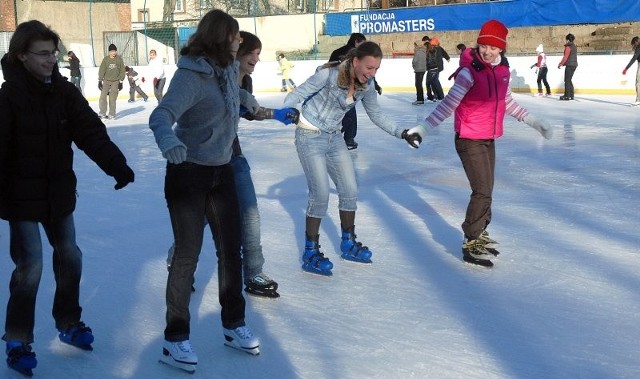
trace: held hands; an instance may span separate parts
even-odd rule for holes
[[[418,126],[410,129],[406,129],[402,132],[401,137],[408,143],[410,147],[417,149],[422,141],[422,136],[419,129],[422,129],[422,126]]]
[[[523,120],[529,126],[536,130],[546,139],[551,139],[553,135],[553,129],[549,122],[545,120],[540,120],[531,114],[527,114]]]
[[[286,125],[288,125],[292,123],[297,124],[299,120],[300,112],[295,108],[285,108],[281,109],[273,109],[273,118],[281,122]]]
[[[118,88],[119,91],[123,89],[123,84],[124,83],[120,82],[119,81]]]
[[[627,69],[624,69],[622,72],[623,75],[626,75],[627,71]]]
[[[156,88],[158,88],[158,84],[159,80],[155,77],[153,79],[153,86]]]
[[[98,82],[98,86],[99,90],[102,90],[103,88],[103,84],[102,80],[99,80]]]
[[[132,169],[128,165],[124,164],[124,166],[119,169],[115,174],[114,177],[116,181],[114,188],[116,190],[122,189],[130,183],[134,183],[135,175]]]

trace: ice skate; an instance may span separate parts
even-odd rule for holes
[[[189,340],[173,342],[167,341],[165,339],[162,354],[159,360],[160,362],[180,369],[190,373],[194,373],[198,362],[197,356],[190,344]]]
[[[254,336],[250,329],[246,326],[241,326],[234,329],[230,329],[224,328],[223,332],[225,337],[225,345],[245,352],[254,355],[258,355],[260,354],[258,338]]]
[[[465,262],[478,265],[485,267],[492,267],[493,264],[490,259],[495,256],[485,248],[484,244],[481,240],[477,239],[473,240],[467,240],[466,237],[462,247],[463,259]]]
[[[7,363],[8,367],[28,377],[32,377],[34,372],[31,370],[37,366],[36,354],[31,351],[31,346],[18,341],[8,341],[6,344]]]
[[[277,298],[280,296],[277,291],[278,286],[277,282],[274,281],[264,273],[259,274],[247,279],[245,282],[245,291],[250,294],[255,296],[273,298]]]
[[[78,348],[89,351],[93,350],[92,344],[94,340],[91,328],[87,327],[83,322],[79,321],[79,322],[69,325],[65,328],[58,328],[60,341]]]
[[[319,236],[317,234],[314,238],[307,236],[305,244],[305,249],[303,255],[303,264],[302,266],[303,270],[312,273],[327,276],[331,276],[332,274],[331,270],[333,265],[328,258],[324,257],[324,254],[319,251],[320,246],[318,243]]]
[[[365,246],[360,242],[356,241],[355,227],[353,226],[346,230],[342,229],[342,241],[340,247],[342,254],[341,256],[343,259],[359,263],[372,263],[371,259],[372,253],[367,246]]]

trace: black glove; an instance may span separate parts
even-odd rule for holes
[[[401,136],[410,146],[417,149],[422,142],[422,137],[417,133],[413,133],[409,134],[409,129],[405,129],[402,133]]]
[[[98,82],[98,86],[99,90],[102,90],[103,89],[103,85],[102,80],[99,80]]]
[[[379,95],[382,95],[382,89],[378,84],[377,82],[374,82],[376,91],[377,91]]]
[[[124,164],[124,165],[117,169],[114,176],[116,183],[113,189],[118,190],[123,188],[130,183],[134,182],[135,175],[132,169],[128,165]]]
[[[123,89],[123,85],[121,81],[120,83],[119,81],[118,88],[119,91]]]

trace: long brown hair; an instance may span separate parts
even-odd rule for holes
[[[215,60],[218,65],[225,67],[233,63],[234,59],[231,53],[231,43],[229,36],[235,36],[239,31],[239,25],[236,19],[223,11],[218,9],[214,9],[205,14],[199,23],[195,33],[190,37],[188,43],[180,51],[180,55],[199,56],[207,56]]]

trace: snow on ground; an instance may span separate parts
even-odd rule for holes
[[[340,260],[337,196],[332,195],[329,215],[322,223],[320,244],[335,265],[333,278],[324,278],[300,270],[307,186],[293,144],[293,129],[273,122],[241,122],[239,136],[251,166],[262,217],[262,241],[266,258],[265,271],[279,282],[282,297],[276,300],[247,297],[247,322],[263,345],[257,358],[223,346],[213,243],[207,238],[196,275],[196,291],[192,297],[191,341],[200,358],[195,378],[635,378],[640,376],[637,342],[640,338],[640,235],[640,108],[629,107],[631,96],[580,95],[574,103],[516,94],[517,101],[555,126],[555,137],[548,142],[524,124],[507,117],[504,137],[497,143],[497,168],[491,235],[500,241],[501,254],[492,270],[471,266],[461,261],[461,226],[470,190],[453,146],[452,118],[431,133],[417,151],[374,126],[359,107],[358,149],[352,154],[358,175],[360,198],[356,224],[359,239],[372,248],[374,264],[364,266]],[[51,315],[54,286],[50,265],[51,250],[44,237],[46,264],[38,298],[34,349],[38,358],[35,378],[187,378],[188,374],[158,363],[164,331],[165,258],[172,236],[163,192],[164,164],[146,120],[156,103],[118,101],[118,119],[108,122],[110,136],[123,150],[136,174],[136,182],[116,193],[113,182],[79,151],[76,157],[79,201],[75,216],[79,245],[85,257],[81,296],[83,318],[96,334],[93,353],[59,344]],[[397,122],[409,129],[435,105],[412,106],[413,93],[384,93],[379,102]],[[0,222],[0,304],[6,304],[12,264],[8,252],[8,225]],[[281,106],[283,94],[263,93],[256,95],[264,106]],[[17,379],[20,375],[2,365],[0,377]]]

